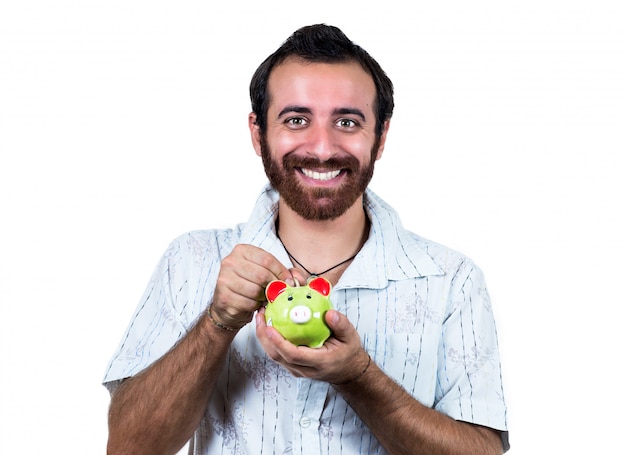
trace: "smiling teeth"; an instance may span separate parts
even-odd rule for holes
[[[338,170],[326,172],[321,172],[313,171],[306,169],[302,169],[303,174],[308,177],[316,180],[325,181],[330,180],[338,176],[341,172],[341,170]]]

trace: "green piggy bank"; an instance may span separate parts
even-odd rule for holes
[[[292,287],[283,281],[276,280],[269,283],[265,292],[268,302],[265,312],[266,325],[273,327],[286,339],[294,344],[317,348],[321,347],[330,336],[331,332],[325,321],[325,313],[332,308],[329,296],[331,289],[331,283],[323,277],[312,277],[305,286]]]

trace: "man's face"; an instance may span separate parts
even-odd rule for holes
[[[358,201],[372,178],[375,161],[381,157],[387,128],[380,139],[376,137],[374,106],[376,91],[373,79],[356,63],[330,64],[306,63],[296,60],[288,60],[275,68],[269,78],[270,101],[266,134],[262,134],[251,125],[256,151],[262,158],[267,176],[287,205],[302,217],[309,220],[331,220],[341,215]]]

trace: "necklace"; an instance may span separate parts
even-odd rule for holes
[[[358,252],[352,256],[329,268],[319,273],[311,272],[289,252],[280,238],[277,232],[277,236],[284,248],[288,256],[307,273],[311,276],[320,276],[331,271],[348,262],[354,259],[358,254]]]

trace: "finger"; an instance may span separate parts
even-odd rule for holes
[[[264,300],[264,290],[260,285],[238,275],[225,271],[221,271],[218,277],[213,302],[218,304],[219,307],[228,307],[233,311],[253,311],[257,309]]]
[[[291,272],[274,256],[263,249],[250,245],[238,245],[243,252],[244,264],[246,267],[242,272],[252,281],[261,285],[264,287],[271,281],[275,279],[281,279],[285,281],[291,277]]]
[[[237,245],[230,255],[222,260],[220,275],[218,279],[218,286],[225,288],[230,293],[260,302],[265,302],[265,288],[270,281],[277,279],[277,276],[284,278],[291,276],[289,270],[285,267],[272,255],[261,249],[251,245]]]
[[[273,352],[276,354],[273,358],[291,371],[296,370],[302,371],[307,368],[316,365],[319,361],[316,362],[315,357],[323,351],[320,349],[316,349],[305,346],[297,346],[283,337],[277,330],[272,327],[267,327],[266,332],[268,340],[271,344]]]
[[[287,270],[290,274],[291,282],[287,281],[290,286],[302,285],[306,284],[308,278],[308,274],[305,274],[305,272],[297,268],[291,268]]]
[[[299,358],[297,347],[287,340],[273,327],[267,325],[265,318],[265,308],[261,308],[257,313],[256,318],[256,330],[259,341],[270,358],[279,363],[285,366],[293,363],[298,364],[293,360]]]
[[[256,331],[257,337],[260,343],[267,354],[271,359],[278,362],[281,360],[275,349],[273,344],[270,339],[269,333],[272,331],[276,332],[276,330],[266,325],[265,316],[265,309],[261,308],[256,315]],[[280,336],[278,333],[276,336]]]
[[[241,277],[238,280],[226,283],[226,287],[233,301],[233,302],[242,300],[246,303],[246,307],[256,310],[265,302],[265,287]]]

